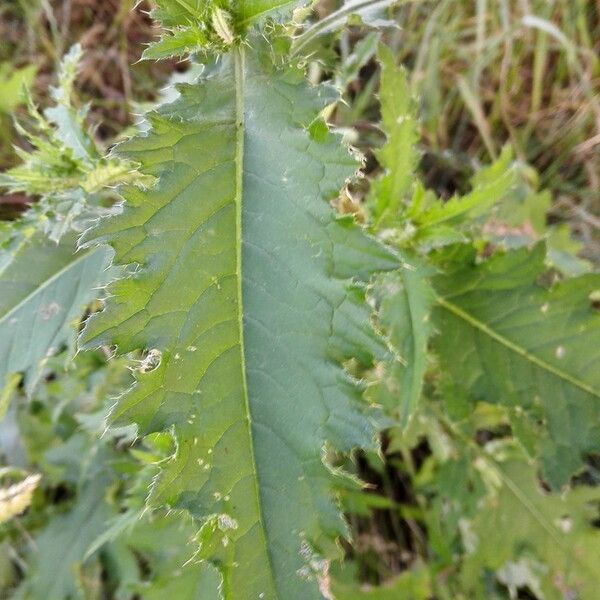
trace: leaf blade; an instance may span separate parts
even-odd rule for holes
[[[325,88],[308,89],[299,73],[278,73],[263,56],[245,58],[242,47],[212,66],[199,84],[180,87],[181,97],[149,118],[155,129],[146,137],[128,142],[125,152],[158,178],[157,187],[146,193],[129,187],[122,214],[99,225],[91,235],[111,241],[118,262],[140,264],[136,274],[113,284],[107,310],[88,321],[84,335],[87,346],[115,342],[122,353],[139,346],[153,349],[158,360],[139,372],[137,385],[118,401],[112,422],[137,422],[141,433],[174,427],[178,452],[166,465],[152,492],[151,502],[187,509],[202,521],[200,557],[220,565],[224,598],[321,598],[317,582],[326,564],[317,560],[315,551],[332,554],[331,538],[345,532],[331,495],[335,480],[321,457],[326,442],[342,450],[373,443],[377,419],[367,416],[358,390],[337,361],[354,354],[365,364],[386,351],[371,329],[361,289],[351,282],[354,273],[365,282],[376,269],[398,267],[398,259],[362,233],[349,219],[336,219],[325,200],[335,194],[357,166],[331,134],[312,137],[308,127],[316,114],[332,97]]]
[[[442,361],[442,366],[466,397],[503,404],[512,410],[518,408],[535,417],[540,411],[547,422],[548,433],[542,432],[538,450],[543,454],[545,473],[554,487],[562,486],[579,466],[585,453],[595,451],[600,447],[600,432],[596,424],[600,408],[600,380],[592,365],[600,335],[600,317],[593,308],[589,297],[600,284],[598,275],[585,275],[562,282],[547,290],[534,281],[544,270],[545,247],[540,243],[533,251],[523,249],[496,256],[478,266],[471,265],[435,279],[438,297],[434,318],[439,334],[434,339],[434,347]],[[586,360],[581,360],[583,347],[589,352]]]

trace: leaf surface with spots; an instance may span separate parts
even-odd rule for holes
[[[363,233],[350,217],[336,217],[326,200],[333,198],[356,169],[356,161],[316,117],[320,109],[335,98],[327,87],[310,88],[298,71],[278,72],[256,38],[251,52],[237,47],[209,68],[197,83],[180,87],[180,98],[149,116],[152,131],[123,145],[122,152],[159,181],[151,191],[127,187],[122,214],[99,223],[87,236],[113,245],[118,263],[140,265],[135,274],[112,284],[106,309],[90,319],[82,336],[87,347],[114,343],[120,353],[146,347],[150,352],[134,387],[121,397],[110,416],[113,424],[138,423],[140,435],[173,427],[178,452],[165,466],[150,495],[150,504],[185,508],[201,521],[199,556],[218,564],[222,580],[220,592],[225,599],[320,599],[319,580],[327,574],[325,558],[336,552],[333,539],[346,531],[332,496],[337,480],[323,459],[327,445],[340,450],[374,445],[377,419],[360,397],[359,387],[339,363],[350,356],[366,367],[388,352],[372,329],[363,286],[375,270],[399,267],[398,258]]]

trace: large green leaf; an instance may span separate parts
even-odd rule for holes
[[[346,530],[331,496],[336,480],[323,458],[328,444],[343,451],[358,445],[373,446],[377,424],[360,397],[360,390],[338,362],[352,356],[365,367],[386,351],[371,329],[362,289],[351,278],[366,281],[375,269],[398,267],[398,260],[346,218],[337,218],[327,202],[354,172],[356,163],[314,115],[334,98],[326,87],[311,89],[297,71],[277,72],[255,39],[252,58],[240,46],[218,60],[197,84],[181,86],[181,98],[149,116],[152,132],[125,145],[122,152],[141,163],[143,170],[158,177],[157,186],[149,191],[128,187],[122,213],[101,223],[87,237],[108,241],[115,249],[117,263],[138,263],[137,273],[112,285],[106,309],[88,321],[83,337],[87,347],[114,343],[121,353],[144,347],[150,350],[137,375],[138,383],[117,402],[110,421],[117,423],[137,422],[141,434],[172,427],[179,448],[152,489],[150,503],[188,509],[202,521],[199,558],[212,559],[222,574],[221,594],[227,599],[304,600],[321,597],[317,579],[324,585],[327,564],[317,556],[333,551],[332,539]]]
[[[24,226],[6,246],[0,256],[0,389],[4,387],[10,374],[20,372],[24,373],[27,386],[30,391],[37,380],[43,360],[48,356],[57,352],[64,344],[73,343],[75,336],[74,321],[81,315],[86,304],[97,295],[96,287],[106,281],[106,270],[109,260],[109,249],[103,248],[75,253],[75,234],[68,235],[58,244],[47,239],[43,232]]]
[[[554,486],[562,485],[581,464],[583,454],[600,451],[600,370],[597,365],[600,346],[600,316],[590,296],[600,288],[600,275],[588,275],[566,280],[547,288],[536,282],[544,271],[545,248],[541,243],[532,250],[525,248],[504,254],[499,254],[480,264],[475,261],[447,274],[436,277],[434,283],[438,296],[434,319],[438,334],[434,339],[434,346],[440,358],[443,370],[450,376],[455,392],[464,397],[502,404],[512,409],[516,433],[520,430],[522,412],[530,413],[534,421],[540,416],[546,420],[547,433],[540,429],[545,474]]]

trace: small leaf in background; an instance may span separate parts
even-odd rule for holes
[[[387,137],[387,141],[382,148],[376,151],[376,157],[385,173],[374,181],[369,194],[368,201],[376,229],[388,226],[397,226],[406,200],[411,196],[420,155],[416,147],[419,140],[419,126],[416,116],[416,106],[410,91],[406,73],[403,68],[397,66],[392,50],[380,43],[378,54],[382,69],[380,89],[380,96],[382,121],[381,126]]]
[[[407,214],[416,228],[415,239],[425,250],[446,245],[457,241],[456,233],[476,226],[479,220],[488,215],[491,209],[514,192],[517,182],[517,176],[510,147],[506,146],[498,159],[492,164],[481,169],[472,179],[472,191],[462,196],[456,196],[446,201],[438,199],[427,205],[412,206]]]
[[[31,566],[31,575],[16,592],[17,596],[29,600],[42,600],[84,597],[78,575],[84,566],[84,556],[88,546],[103,529],[110,514],[110,509],[105,501],[106,489],[106,481],[99,479],[88,484],[79,501],[73,509],[54,519],[42,530],[35,540]]]
[[[404,572],[393,580],[380,586],[357,585],[355,582],[347,583],[340,579],[333,578],[332,590],[336,600],[430,600],[432,591],[429,571],[423,567],[418,567],[413,570]]]
[[[50,241],[39,231],[20,231],[18,227],[9,247],[4,249],[3,262],[0,266],[0,281],[2,285],[2,294],[0,298],[0,389],[4,388],[9,375],[18,372],[24,373],[26,388],[31,391],[39,379],[43,362],[50,356],[59,352],[65,344],[73,349],[76,332],[74,324],[81,315],[87,303],[97,296],[96,288],[111,276],[108,272],[109,252],[104,248],[75,253],[75,236],[66,236],[60,244]]]
[[[541,489],[534,470],[524,462],[512,459],[498,465],[503,484],[497,495],[489,496],[481,505],[470,526],[474,540],[474,546],[467,553],[462,573],[465,591],[477,597],[483,597],[485,569],[498,570],[498,577],[515,586],[519,581],[514,579],[519,571],[526,581],[533,579],[548,599],[561,600],[567,596],[588,600],[596,600],[600,578],[597,566],[597,558],[600,553],[600,531],[591,524],[598,516],[600,493],[596,488],[581,487],[564,494],[549,493]]]

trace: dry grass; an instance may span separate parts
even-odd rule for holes
[[[540,185],[551,190],[555,200],[551,218],[571,221],[574,230],[587,245],[587,252],[599,260],[600,254],[597,239],[600,209],[600,2],[596,0],[442,0],[438,2],[414,2],[398,8],[398,20],[402,29],[389,37],[401,59],[411,70],[413,89],[421,97],[426,157],[427,180],[435,187],[444,186],[444,172],[452,171],[451,184],[460,187],[462,178],[473,168],[495,157],[505,143],[510,143],[519,158],[533,166],[539,173]]]

